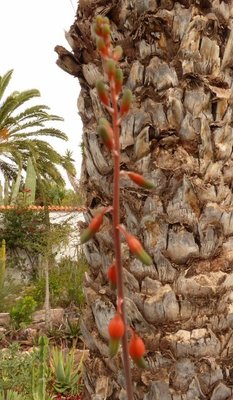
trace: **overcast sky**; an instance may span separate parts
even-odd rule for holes
[[[79,86],[77,78],[72,77],[59,68],[56,64],[57,55],[54,51],[55,45],[61,45],[69,49],[69,46],[64,36],[64,31],[69,29],[70,25],[74,22],[75,11],[77,4],[76,0],[0,0],[0,13],[1,17],[0,28],[0,75],[2,75],[10,69],[14,69],[13,77],[9,86],[9,92],[16,90],[23,90],[35,88],[41,92],[41,99],[37,99],[38,103],[47,105],[51,108],[51,112],[64,118],[66,122],[61,122],[56,126],[67,134],[69,138],[69,142],[53,141],[53,146],[63,154],[67,147],[72,150],[75,159],[78,176],[80,175],[81,157],[80,145],[81,141],[82,127],[81,121],[77,109],[77,100],[79,92]]]

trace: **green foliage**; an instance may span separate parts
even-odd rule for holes
[[[67,189],[64,194],[61,205],[64,206],[72,206],[77,207],[85,205],[83,204],[85,203],[83,194],[81,188],[79,193],[74,192],[72,189]]]
[[[57,166],[61,166],[66,170],[70,170],[71,166],[67,166],[65,162],[65,157],[60,154],[47,142],[43,138],[47,136],[56,138],[67,141],[68,139],[67,135],[59,129],[48,126],[55,121],[64,121],[61,117],[51,114],[48,106],[39,104],[27,107],[28,103],[40,96],[40,92],[36,89],[32,89],[20,92],[16,91],[5,97],[4,94],[13,74],[13,70],[9,70],[5,75],[0,76],[0,97],[1,101],[0,112],[0,163],[1,169],[4,175],[12,180],[12,175],[16,166],[22,167],[25,171],[27,159],[31,157],[36,171],[37,177],[40,177],[42,182],[52,181],[58,184],[64,184],[64,180]]]
[[[66,190],[64,186],[60,186],[50,183],[52,184],[47,185],[46,192],[46,194],[48,205],[55,205],[60,206],[62,203],[63,198],[64,200]]]
[[[63,258],[57,266],[53,266],[50,272],[49,280],[50,288],[50,302],[52,307],[60,306],[65,307],[71,304],[79,306],[83,304],[84,300],[83,287],[83,282],[84,274],[87,269],[87,265],[85,260],[83,256],[80,256],[77,261],[73,261],[68,258]],[[31,293],[34,298],[38,303],[42,305],[44,301],[45,293],[45,277],[41,276],[35,283],[35,288]]]
[[[82,358],[77,366],[75,366],[74,357],[74,347],[70,352],[65,355],[61,348],[53,347],[51,354],[51,369],[54,376],[53,388],[57,393],[68,394],[79,394],[82,390],[82,384],[80,383],[82,375]]]
[[[14,209],[5,211],[3,215],[3,222],[0,228],[0,240],[5,239],[7,244],[8,249],[14,249],[18,248],[23,249],[29,253],[32,256],[41,252],[46,245],[47,236],[46,233],[46,229],[44,221],[45,220],[45,216],[43,212],[37,212],[28,209],[20,205]]]
[[[21,394],[17,392],[10,390],[5,391],[7,392],[1,391],[0,394],[0,400],[26,400],[26,398]]]
[[[26,326],[30,324],[32,320],[32,315],[36,308],[37,304],[35,300],[34,300],[32,296],[26,296],[19,300],[17,304],[11,308],[10,313],[10,317],[13,324],[13,325],[16,329],[22,326]]]
[[[77,366],[74,356],[75,350],[73,347],[67,355],[64,355],[62,350],[56,347],[53,347],[49,356],[49,342],[47,336],[40,336],[38,342],[39,348],[28,352],[23,352],[18,343],[14,342],[6,349],[0,351],[0,400],[51,400],[53,392],[78,395],[82,389],[81,379],[82,373],[83,355]]]
[[[49,399],[46,392],[46,387],[48,382],[49,376],[49,371],[47,363],[48,363],[48,351],[49,347],[48,346],[49,342],[47,336],[41,336],[38,342],[39,346],[38,355],[39,366],[33,366],[32,373],[32,394],[33,400],[49,400]]]
[[[0,291],[0,312],[9,312],[11,308],[15,305],[15,299],[20,295],[18,294],[24,292],[25,287],[22,283],[18,283],[14,280],[12,280],[9,276],[9,279],[5,280],[3,288]]]
[[[8,348],[3,351],[0,351],[0,390],[5,391],[13,390],[18,392],[25,396],[31,394],[32,390],[31,381],[32,381],[31,376],[32,367],[36,364],[39,365],[38,356],[38,351],[35,350],[29,353],[22,352],[20,347],[18,343],[14,341]],[[31,396],[26,399],[31,400]]]
[[[76,337],[80,336],[81,332],[80,328],[80,324],[79,320],[77,321],[72,321],[69,319],[67,319],[67,334],[72,338],[78,338]]]
[[[46,194],[48,205],[61,206],[72,206],[76,207],[84,205],[84,201],[81,189],[80,188],[80,193],[76,193],[71,189],[67,189],[63,186],[59,186],[54,184],[48,184],[46,188]]]

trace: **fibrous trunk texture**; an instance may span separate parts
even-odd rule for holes
[[[135,400],[192,400],[199,399],[222,400],[233,399],[233,293],[233,197],[232,193],[233,167],[232,148],[233,144],[232,111],[233,89],[233,32],[232,28],[233,4],[232,0],[185,0],[181,1],[163,0],[126,0],[106,1],[80,0],[76,19],[67,36],[72,53],[59,46],[55,48],[59,56],[58,65],[69,73],[79,78],[82,90],[77,104],[83,123],[83,140],[85,148],[83,162],[82,181],[86,189],[88,209],[87,222],[103,206],[111,204],[113,167],[111,158],[96,134],[97,119],[105,114],[98,100],[94,82],[102,75],[101,63],[91,32],[94,17],[99,14],[106,15],[110,18],[114,42],[123,46],[125,56],[121,64],[125,77],[124,84],[133,90],[135,97],[131,112],[123,121],[121,131],[121,169],[137,171],[154,182],[157,187],[150,192],[138,188],[126,178],[121,178],[121,221],[132,234],[137,235],[155,262],[149,268],[133,258],[122,239],[122,248],[128,321],[145,340],[149,370],[140,371],[132,365]],[[82,324],[82,331],[85,342],[91,351],[91,359],[86,369],[85,384],[88,392],[87,399],[125,399],[124,385],[121,358],[109,359],[107,325],[114,312],[116,297],[107,284],[106,272],[114,257],[111,221],[106,216],[103,228],[84,248],[91,269],[84,287],[88,306]]]

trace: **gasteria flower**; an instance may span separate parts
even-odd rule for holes
[[[106,41],[102,38],[101,37],[97,37],[96,41],[97,49],[98,49],[100,53],[103,58],[107,58],[109,55],[109,49],[107,45],[106,46]]]
[[[108,269],[107,273],[108,279],[111,285],[112,289],[115,289],[116,288],[117,280],[117,274],[116,265],[114,264],[112,264]]]
[[[121,103],[120,112],[121,116],[122,116],[128,112],[130,108],[132,100],[132,93],[130,89],[125,89],[123,93],[122,101]]]
[[[103,81],[100,80],[96,82],[96,87],[98,95],[101,101],[105,106],[109,106],[110,104],[109,94],[107,89]]]
[[[105,211],[102,212],[98,214],[94,217],[89,225],[83,232],[80,237],[81,244],[83,244],[85,243],[94,236],[94,235],[99,229],[103,221],[103,217],[106,211],[106,208]]]
[[[152,259],[149,254],[145,251],[140,242],[135,236],[130,234],[120,225],[119,224],[119,229],[124,235],[128,244],[130,250],[142,263],[146,265],[150,265],[153,263]]]
[[[132,181],[138,185],[147,189],[151,189],[155,187],[154,183],[144,178],[145,177],[137,173],[129,171],[130,172],[126,171],[128,172],[125,172]]]
[[[121,58],[123,54],[123,50],[121,46],[119,46],[119,45],[115,47],[112,52],[112,56],[114,60],[119,61]]]
[[[97,130],[98,133],[102,139],[104,143],[109,150],[111,150],[114,148],[113,131],[113,130],[110,124],[107,120],[106,118],[100,118],[99,123]]]
[[[116,68],[115,73],[114,79],[115,85],[115,92],[117,96],[120,92],[121,92],[123,80],[123,73],[121,69],[120,68]]]
[[[141,368],[145,368],[146,366],[146,362],[144,358],[145,352],[145,345],[142,339],[135,333],[133,333],[128,346],[129,350],[129,353],[131,357],[136,364],[138,366]]]
[[[101,37],[105,37],[109,35],[110,35],[110,27],[109,20],[107,17],[103,17],[99,15],[98,17],[97,15],[94,26],[94,30],[96,34],[97,35]]]
[[[125,330],[125,328],[124,323],[121,316],[118,312],[112,319],[109,324],[108,329],[109,334],[110,338],[109,345],[109,352],[111,357],[113,357],[117,352],[119,348],[121,338],[123,337]]]
[[[116,70],[116,63],[113,59],[109,59],[106,61],[106,65],[105,68],[109,81],[114,79],[115,74]]]

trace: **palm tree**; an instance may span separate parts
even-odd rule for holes
[[[12,178],[16,178],[17,171],[26,170],[28,157],[31,157],[35,168],[42,182],[46,185],[46,182],[51,181],[60,184],[64,184],[64,180],[58,166],[61,166],[63,162],[63,156],[58,153],[48,142],[44,140],[46,136],[68,141],[66,134],[55,128],[46,126],[47,123],[58,121],[63,121],[63,118],[49,113],[49,107],[42,105],[33,105],[27,108],[21,108],[29,101],[31,101],[40,96],[39,91],[35,89],[12,93],[3,99],[6,90],[12,76],[13,70],[9,70],[5,75],[0,76],[0,99],[1,103],[0,108],[0,164],[1,170],[12,182]]]
[[[78,181],[76,177],[77,174],[76,169],[74,165],[74,161],[75,161],[72,156],[72,152],[70,150],[66,150],[63,162],[63,165],[66,170],[68,179],[75,193],[79,194],[80,192],[80,186]]]
[[[110,18],[114,42],[123,46],[125,57],[121,64],[124,70],[125,84],[134,91],[135,99],[131,112],[123,121],[121,130],[122,168],[142,173],[154,181],[156,188],[149,193],[122,179],[121,183],[122,221],[129,231],[138,236],[154,260],[154,266],[146,267],[132,257],[122,242],[128,318],[146,343],[149,369],[145,371],[132,368],[136,400],[193,400],[197,399],[232,400],[232,311],[233,307],[232,292],[233,281],[232,266],[233,222],[232,215],[232,173],[233,169],[232,150],[233,139],[232,116],[232,76],[233,32],[231,28],[232,2],[220,0],[140,1],[99,2],[87,1],[79,2],[76,19],[67,36],[73,52],[69,52],[58,45],[55,49],[59,55],[58,66],[80,79],[81,91],[78,104],[83,123],[83,137],[85,152],[81,179],[86,190],[87,204],[92,215],[99,206],[108,204],[111,200],[112,168],[111,160],[95,132],[98,118],[104,113],[98,101],[94,83],[101,73],[101,63],[91,36],[91,26],[96,15],[100,13]],[[107,355],[107,322],[115,304],[115,299],[107,284],[106,273],[113,256],[110,224],[106,217],[104,227],[84,249],[90,268],[85,287],[87,306],[82,324],[83,337],[91,353],[86,371],[85,382],[89,398],[124,399],[122,370],[117,360],[110,360]]]

